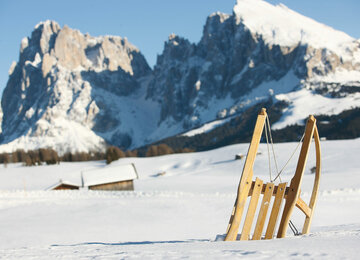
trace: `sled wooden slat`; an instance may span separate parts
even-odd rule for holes
[[[272,239],[274,235],[277,222],[279,214],[283,200],[287,183],[280,183],[278,186],[277,191],[275,196],[275,200],[272,209],[268,225],[265,235],[265,239]]]
[[[256,177],[255,185],[248,208],[248,209],[244,223],[240,238],[240,240],[248,240],[254,217],[261,191],[263,185],[263,181],[261,179],[257,178]]]
[[[257,240],[261,239],[261,237],[266,218],[271,199],[273,194],[274,188],[274,184],[272,183],[267,183],[265,187],[264,195],[262,201],[257,221],[252,239],[253,240]]]
[[[289,191],[289,187],[284,187],[285,191],[284,190],[283,194],[284,192],[283,197],[286,198]],[[278,186],[274,186],[274,191],[273,196],[276,196],[277,192],[278,194],[279,184]]]

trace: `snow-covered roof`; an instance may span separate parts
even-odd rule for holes
[[[45,190],[52,190],[64,184],[65,185],[73,186],[75,187],[79,187],[79,185],[72,183],[68,181],[63,181],[61,178],[58,182],[52,185]]]
[[[111,166],[111,165],[98,169],[90,170],[82,172],[83,182],[83,187],[102,184],[111,183],[122,181],[133,180],[139,178],[134,164],[127,164],[125,165],[121,165]]]

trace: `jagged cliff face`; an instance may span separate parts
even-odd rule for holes
[[[197,44],[192,44],[179,36],[171,35],[165,45],[164,52],[158,57],[158,61],[154,70],[154,77],[148,90],[148,97],[156,100],[160,97],[165,96],[162,102],[161,119],[169,124],[177,124],[180,120],[184,128],[190,128],[198,126],[207,121],[230,116],[243,111],[256,103],[268,99],[292,101],[282,96],[276,99],[276,95],[291,92],[302,87],[324,94],[331,94],[339,95],[334,88],[344,90],[343,86],[350,85],[350,92],[358,92],[359,81],[355,79],[360,71],[359,42],[347,35],[298,14],[281,5],[276,7],[261,1],[254,1],[240,0],[234,8],[233,15],[216,13],[209,16],[205,25],[201,41]],[[342,71],[349,72],[345,79],[340,75]],[[266,13],[266,18],[261,16]]]
[[[282,6],[273,6],[260,0],[238,0],[232,15],[217,13],[210,15],[206,22],[200,42],[196,44],[176,35],[170,35],[152,71],[139,51],[124,38],[111,36],[93,37],[67,27],[61,28],[57,23],[49,21],[37,25],[30,38],[24,38],[21,44],[19,61],[11,66],[9,80],[2,99],[3,119],[1,136],[4,150],[16,147],[32,149],[42,146],[51,146],[60,151],[92,150],[103,149],[106,143],[128,148],[132,148],[183,132],[213,120],[231,117],[261,102],[270,101],[274,103],[281,101],[288,105],[284,108],[282,117],[273,128],[282,128],[290,124],[300,123],[309,114],[338,114],[346,109],[359,106],[360,90],[360,42],[343,33],[309,19]]]
[[[210,106],[214,106],[213,102],[220,103],[219,105],[233,105],[245,95],[260,85],[262,82],[281,79],[304,54],[304,48],[296,46],[292,49],[266,45],[261,37],[256,37],[242,24],[237,24],[234,16],[225,15],[220,13],[216,13],[208,18],[201,41],[197,45],[191,44],[183,38],[173,35],[169,39],[165,46],[163,54],[159,56],[157,64],[154,70],[154,78],[151,82],[147,95],[155,100],[162,95],[166,97],[162,103],[161,121],[171,117],[175,121],[183,120],[185,128],[193,127],[216,117],[221,110],[212,110]],[[299,75],[305,71],[304,63],[296,68]],[[237,108],[233,108],[232,114],[237,112]],[[223,101],[229,100],[227,104]]]
[[[103,149],[105,141],[120,145],[126,145],[130,140],[127,133],[122,133],[118,126],[123,122],[117,116],[116,107],[119,100],[113,97],[128,97],[140,91],[141,85],[141,79],[148,76],[151,71],[142,54],[124,38],[109,36],[95,38],[81,33],[66,26],[62,28],[55,22],[47,21],[36,26],[30,38],[23,38],[21,45],[19,61],[13,64],[9,72],[9,80],[3,94],[2,105],[4,114],[2,139],[4,143],[10,142],[22,136],[30,147],[38,144],[43,138],[45,143],[54,145],[58,150],[80,150]]]
[[[0,135],[2,131],[2,122],[3,114],[2,109],[0,104]]]

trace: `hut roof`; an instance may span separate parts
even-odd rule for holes
[[[45,189],[47,190],[51,190],[55,189],[60,186],[62,185],[66,185],[79,188],[79,185],[72,183],[68,181],[65,181],[61,179],[56,183]]]
[[[134,164],[127,164],[125,165],[120,165],[112,166],[110,165],[99,169],[95,169],[82,172],[83,186],[90,186],[102,184],[118,182],[123,181],[133,180],[139,178]]]

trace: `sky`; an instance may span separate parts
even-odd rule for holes
[[[93,36],[108,35],[117,35],[123,37],[127,37],[129,41],[140,49],[151,67],[155,65],[157,55],[161,53],[165,42],[170,34],[174,33],[184,37],[195,43],[200,40],[207,16],[214,12],[218,11],[230,14],[236,1],[232,0],[118,0],[95,1],[91,0],[63,0],[59,1],[39,0],[34,1],[22,0],[0,0],[0,93],[2,93],[8,79],[8,71],[12,62],[18,60],[21,39],[30,35],[34,28],[40,21],[55,20],[62,26],[67,25],[71,28],[79,30],[83,33],[88,33]],[[291,9],[344,32],[355,38],[360,38],[360,14],[360,0],[304,0],[300,1],[288,0],[266,0],[273,4],[283,3]]]

